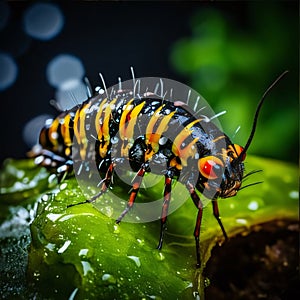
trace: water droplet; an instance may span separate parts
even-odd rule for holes
[[[138,239],[137,240],[137,241],[141,247],[142,246],[146,244],[145,243],[144,240]]]
[[[81,249],[79,252],[79,256],[86,256],[89,250],[87,249]]]
[[[47,213],[47,218],[51,220],[53,222],[57,221],[62,215],[63,217],[63,214],[61,214],[49,213],[48,215]]]
[[[208,287],[210,284],[210,279],[207,277],[204,278],[204,283],[205,287]]]
[[[236,218],[236,223],[243,225],[247,225],[248,223],[248,221],[247,220],[242,218],[238,218],[237,220]]]
[[[160,252],[156,251],[156,256],[159,261],[163,261],[165,258],[165,257],[162,252],[158,251]]]
[[[229,207],[231,208],[229,209],[234,209],[235,208],[235,204],[234,203],[230,203]]]
[[[55,250],[55,246],[57,245],[50,243],[49,243],[44,247],[51,251],[54,251]]]
[[[21,181],[25,184],[28,184],[30,181],[28,177],[26,177]]]
[[[293,199],[298,199],[299,197],[299,192],[294,190],[289,193],[289,197]]]
[[[65,241],[64,245],[56,252],[60,254],[64,252],[65,252],[71,243],[71,242],[72,241],[68,240],[66,241]]]
[[[193,287],[193,283],[192,282],[188,282],[187,287],[186,285],[186,289],[192,288]]]
[[[162,145],[166,144],[168,140],[168,138],[166,137],[161,137],[159,140],[159,144]]]
[[[69,300],[74,300],[76,295],[78,291],[78,288],[75,288],[68,299]]]
[[[48,197],[50,196],[46,194],[42,196],[41,199],[43,201],[47,202],[50,197]]]
[[[103,214],[110,218],[113,215],[114,211],[113,207],[109,206],[104,206],[106,207],[103,207],[100,209]]]
[[[127,257],[134,261],[137,267],[140,267],[141,265],[141,263],[139,257],[135,256],[129,256]]]
[[[116,282],[115,278],[110,274],[107,273],[103,274],[102,279],[104,281],[106,281],[110,283],[114,283]]]
[[[48,178],[48,187],[51,188],[55,187],[58,183],[58,180],[56,174],[51,174]]]
[[[252,211],[256,211],[259,207],[259,203],[256,201],[251,201],[248,205],[248,209]]]
[[[85,261],[81,261],[82,266],[83,268],[84,276],[86,276],[88,272],[94,272],[94,271],[89,262]]]
[[[116,223],[114,226],[114,231],[113,232],[117,234],[120,233],[120,228]]]
[[[67,185],[67,183],[62,183],[60,186],[60,190],[62,190],[66,189]]]

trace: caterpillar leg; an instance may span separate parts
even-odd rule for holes
[[[61,156],[56,154],[51,151],[44,149],[38,148],[37,150],[33,150],[27,154],[30,157],[35,157],[35,164],[43,166],[47,168],[51,168],[56,169],[57,179],[58,177],[58,182],[62,182],[65,178],[66,176],[72,172],[73,168],[73,161],[66,156]]]
[[[132,188],[130,192],[129,200],[128,201],[127,206],[120,215],[116,221],[117,224],[120,223],[123,218],[133,206],[138,192],[142,182],[143,177],[146,171],[149,167],[149,165],[148,163],[144,163],[139,170],[136,175],[133,181]]]
[[[201,264],[200,251],[200,230],[202,218],[203,209],[203,205],[199,197],[195,191],[195,187],[189,182],[187,182],[186,186],[196,207],[198,208],[198,210],[195,227],[194,231],[194,235],[196,248],[196,253],[197,263],[196,267],[199,268],[200,268]]]
[[[71,160],[66,160],[64,164],[57,168],[57,176],[59,184],[61,182],[65,179],[67,175],[71,173],[73,169],[73,161]]]
[[[172,176],[169,176],[171,175],[167,173],[165,176],[165,181],[164,196],[164,200],[162,208],[161,219],[161,226],[159,242],[157,249],[161,250],[163,244],[163,240],[166,227],[167,216],[168,214],[168,210],[171,198],[171,192]]]
[[[213,200],[212,202],[213,210],[214,217],[215,217],[222,231],[223,235],[226,241],[227,239],[228,241],[228,237],[224,227],[222,223],[221,218],[219,212],[218,204],[217,200]]]
[[[58,155],[53,152],[46,149],[38,148],[37,150],[33,150],[27,153],[28,157],[35,157],[35,164],[40,165],[47,167],[56,167],[64,165],[64,163],[69,159],[65,157]]]
[[[111,183],[112,179],[112,175],[114,170],[114,163],[111,163],[108,168],[104,180],[103,178],[102,183],[100,191],[95,195],[91,198],[84,201],[73,204],[68,205],[67,208],[87,203],[91,203],[97,200],[101,195],[107,191],[107,189]]]

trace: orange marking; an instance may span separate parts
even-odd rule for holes
[[[72,146],[72,142],[70,134],[70,125],[69,127],[71,117],[70,114],[67,114],[63,119],[63,123],[61,125],[61,134],[64,140],[65,145],[68,147]]]
[[[239,156],[242,151],[242,147],[236,144],[232,145],[229,145],[227,149],[222,149],[222,153],[223,159],[225,162],[226,160],[229,156],[231,162]],[[229,153],[230,152],[233,154],[229,155]]]
[[[159,113],[162,109],[164,105],[162,105],[156,110],[150,119],[146,129],[146,144],[151,144],[152,141],[155,140],[155,136],[154,129],[153,129],[156,123],[161,116]]]
[[[126,120],[128,119],[127,116],[129,115],[133,108],[132,105],[132,103],[134,99],[131,99],[126,105],[123,109],[123,111],[120,119],[119,130],[120,138],[124,141],[126,137]]]
[[[221,136],[220,136],[214,139],[212,142],[216,143],[218,141],[225,138],[225,136],[223,135]]]
[[[168,128],[168,125],[171,119],[175,113],[177,111],[173,111],[167,115],[163,115],[159,113],[165,105],[162,105],[155,111],[150,120],[146,129],[146,144],[148,148],[147,152],[145,154],[145,161],[147,161],[151,159],[154,154],[158,152],[159,148],[159,140],[163,134]],[[160,118],[161,120],[155,132],[154,131],[154,127],[158,121]]]
[[[111,117],[112,110],[114,109],[114,105],[117,99],[113,99],[112,101],[108,102],[106,97],[104,100],[102,100],[98,108],[97,113],[95,119],[95,126],[97,134],[97,137],[100,142],[99,148],[98,150],[101,157],[103,158],[105,157],[108,150],[108,145],[109,147],[110,143],[109,124]]]
[[[187,158],[192,157],[196,154],[197,150],[195,146],[194,145],[198,140],[198,138],[193,139],[187,146],[182,149],[181,146],[185,140],[187,138],[191,135],[192,131],[192,130],[189,129],[196,123],[200,121],[199,119],[195,120],[187,125],[174,140],[172,148],[172,152],[177,156],[179,157],[183,166],[187,166]]]
[[[101,119],[100,119],[103,112],[103,107],[106,102],[107,102],[107,98],[103,100],[100,105],[97,112],[95,119],[95,126],[98,138],[98,140],[101,140],[102,138],[102,130],[100,122],[101,122]]]
[[[108,150],[108,146],[110,145],[109,123],[111,118],[111,115],[116,99],[115,99],[108,103],[107,104],[107,105],[104,112],[104,118],[102,128],[102,140],[100,140],[100,144],[99,151],[101,157],[103,158],[105,157]]]
[[[91,105],[91,101],[90,103],[86,103],[80,108],[77,111],[74,118],[74,134],[80,147],[80,155],[82,159],[85,159],[86,151],[88,145],[86,136],[85,127],[85,123],[86,111]]]
[[[177,170],[181,171],[182,169],[182,165],[179,163],[178,163],[176,158],[174,157],[170,162],[169,166],[171,167],[175,167]]]
[[[48,131],[45,127],[43,128],[42,129],[40,133],[39,139],[39,143],[43,146],[46,146],[47,145],[47,141],[46,137],[48,133]]]
[[[140,112],[145,104],[145,102],[143,102],[133,108],[131,103],[135,99],[131,99],[127,104],[122,114],[120,122],[119,130],[120,138],[122,139],[123,143],[121,150],[121,155],[125,157],[128,157],[128,153],[134,142],[134,128],[136,124],[138,116]]]
[[[78,127],[80,115],[80,110],[79,108],[76,112],[74,119],[74,134],[79,145],[80,141],[80,135]]]

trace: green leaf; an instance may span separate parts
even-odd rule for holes
[[[210,258],[212,248],[223,241],[222,233],[212,214],[211,203],[205,199],[204,218],[201,230],[201,247],[202,267],[198,271],[195,266],[196,260],[193,232],[197,210],[189,199],[178,209],[168,217],[168,226],[164,241],[164,245],[161,251],[156,250],[160,228],[160,222],[142,223],[127,223],[126,216],[119,226],[115,224],[115,220],[101,213],[97,205],[85,204],[67,208],[68,205],[85,200],[75,178],[71,177],[53,188],[46,187],[43,168],[34,167],[31,160],[26,161],[9,161],[2,173],[1,191],[9,191],[9,187],[13,186],[13,176],[17,180],[19,171],[23,171],[26,175],[35,178],[35,172],[41,172],[42,178],[34,188],[34,193],[26,185],[14,192],[2,194],[0,200],[4,206],[12,199],[11,205],[29,201],[21,193],[31,191],[32,195],[45,190],[39,205],[36,217],[31,225],[31,242],[29,250],[29,261],[27,270],[28,292],[42,298],[66,297],[80,299],[91,298],[104,299],[175,299],[193,299],[198,293],[202,298],[208,281],[203,275],[203,269]],[[223,224],[231,240],[239,233],[246,235],[252,232],[257,225],[275,220],[298,220],[298,204],[297,167],[287,163],[254,157],[246,157],[246,171],[262,169],[265,171],[251,175],[244,185],[259,181],[264,183],[243,189],[234,197],[218,201]],[[155,195],[160,193],[164,183],[159,183],[157,187],[145,191],[141,190],[139,201],[151,201]],[[175,198],[186,189],[181,186],[173,196]],[[97,202],[110,200],[105,194]],[[34,196],[31,201],[36,201],[41,196]],[[121,188],[118,184],[113,191]],[[128,196],[126,189],[123,194]]]

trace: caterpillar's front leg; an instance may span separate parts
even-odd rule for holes
[[[120,215],[116,221],[117,224],[120,223],[123,218],[129,211],[133,206],[140,187],[145,173],[149,168],[149,162],[146,162],[142,164],[142,165],[138,172],[137,172],[135,177],[133,180],[132,188],[130,192],[129,200],[128,201],[127,206]]]
[[[202,218],[203,210],[203,206],[202,202],[197,194],[195,190],[195,186],[189,182],[188,183],[187,181],[186,186],[189,192],[194,203],[198,210],[195,227],[194,232],[195,244],[196,248],[197,268],[200,268],[201,264],[200,249],[200,230]]]

